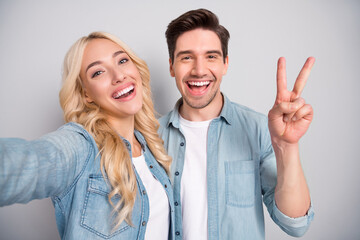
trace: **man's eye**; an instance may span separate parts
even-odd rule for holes
[[[122,58],[119,62],[119,64],[123,64],[127,62],[129,60],[125,58],[123,60]]]
[[[188,60],[192,58],[190,56],[186,56],[181,59],[183,60]]]
[[[217,58],[216,57],[215,55],[209,55],[208,58],[213,59]]]
[[[96,71],[92,76],[92,78],[96,77],[103,73],[103,71]]]

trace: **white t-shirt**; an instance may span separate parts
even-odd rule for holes
[[[142,156],[132,158],[133,163],[139,175],[148,195],[150,211],[149,215],[149,219],[146,227],[145,238],[147,240],[167,240],[169,232],[170,216],[169,203],[167,195],[162,185],[152,174],[146,164],[145,160],[144,155],[140,155]]]
[[[208,239],[208,224],[207,179],[207,138],[208,128],[211,121],[196,122],[188,121],[180,116],[180,127],[184,135],[186,142],[186,147],[184,165],[181,181],[181,197],[182,215],[183,239],[188,240],[195,240]]]

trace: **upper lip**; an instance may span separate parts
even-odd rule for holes
[[[130,82],[128,83],[126,83],[122,85],[115,90],[112,95],[113,98],[117,98],[126,93],[134,89],[135,88],[135,84]]]

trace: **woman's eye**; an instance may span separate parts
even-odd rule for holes
[[[96,77],[103,73],[103,71],[96,71],[92,76],[92,78]]]
[[[119,62],[119,64],[123,64],[127,62],[129,60],[125,58],[126,59],[121,59]]]

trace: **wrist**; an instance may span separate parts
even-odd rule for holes
[[[282,175],[281,173],[290,166],[294,166],[298,167],[300,163],[299,150],[299,145],[296,141],[296,143],[291,143],[281,140],[274,138],[272,138],[272,144],[276,158],[277,166],[278,170],[278,174]]]
[[[298,142],[292,143],[279,139],[281,138],[271,137],[271,140],[273,148],[275,152],[285,152],[283,153],[294,150],[298,150],[299,146]]]

